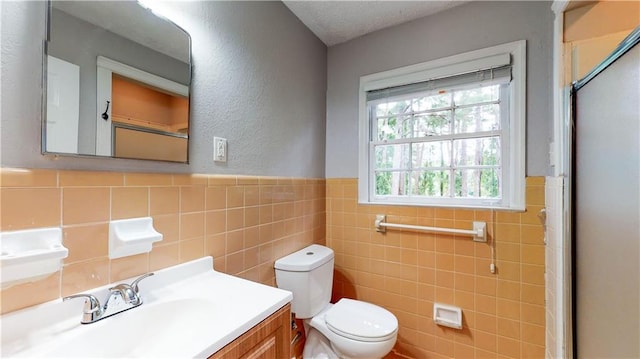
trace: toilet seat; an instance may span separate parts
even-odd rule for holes
[[[385,309],[376,305],[370,303],[349,299],[343,298],[330,308],[324,315],[325,322],[328,328],[333,332],[338,335],[354,340],[366,342],[377,342],[389,340],[397,335],[398,324],[397,319],[392,313]]]

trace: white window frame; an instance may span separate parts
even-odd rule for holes
[[[430,61],[360,77],[359,98],[359,170],[358,193],[359,203],[371,204],[427,206],[468,208],[483,208],[513,210],[525,210],[526,122],[526,39]],[[510,58],[512,70],[512,80],[509,87],[509,125],[502,137],[507,148],[503,153],[508,154],[501,159],[503,165],[502,182],[502,198],[498,200],[477,199],[408,197],[396,196],[383,198],[374,196],[375,180],[370,156],[371,124],[367,106],[366,93],[375,90],[421,82],[437,78],[441,78],[488,68],[504,63],[506,55]]]

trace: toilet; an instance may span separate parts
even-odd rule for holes
[[[391,351],[397,339],[398,325],[397,318],[388,310],[373,304],[356,300],[343,298],[334,304],[330,303],[333,282],[334,252],[330,248],[314,244],[277,260],[274,265],[277,287],[293,292],[292,309],[297,318],[304,319],[307,341],[304,348],[303,357],[308,359],[325,358],[331,359],[340,358],[365,358],[369,359],[382,358]]]

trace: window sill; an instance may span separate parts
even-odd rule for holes
[[[490,210],[514,212],[526,212],[526,205],[521,205],[507,206],[499,204],[490,204],[448,203],[426,203],[412,202],[392,201],[394,200],[384,201],[380,200],[376,201],[359,200],[358,199],[358,204],[362,205],[379,206],[394,206],[417,207],[445,208],[450,209],[482,210]]]

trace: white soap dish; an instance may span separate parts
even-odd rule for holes
[[[453,328],[458,329],[462,329],[462,312],[461,308],[454,306],[438,303],[434,303],[433,310],[433,314],[434,322],[439,325]]]
[[[3,289],[13,285],[36,280],[47,276],[60,270],[62,266],[62,259],[68,257],[68,249],[62,245],[62,232],[60,228],[41,228],[0,233],[0,265],[2,270],[1,281]]]
[[[111,220],[109,228],[109,258],[112,259],[144,253],[152,251],[152,243],[163,240],[163,235],[153,228],[153,221],[151,217],[129,219],[112,221]]]

